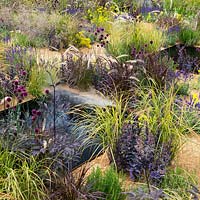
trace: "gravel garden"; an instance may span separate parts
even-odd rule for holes
[[[0,0],[0,200],[169,200],[200,200],[200,36],[200,0],[93,0]]]

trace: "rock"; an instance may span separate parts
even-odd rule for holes
[[[68,86],[63,85],[59,85],[56,89],[56,96],[62,96],[66,101],[67,102],[73,105],[88,105],[104,107],[109,106],[114,106],[113,102],[110,100],[106,98],[96,94],[92,91],[88,92],[82,92],[78,90],[69,88]],[[50,91],[51,95],[53,92],[52,88]]]

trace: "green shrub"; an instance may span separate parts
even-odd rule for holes
[[[6,39],[6,38],[10,38],[10,33],[7,29],[3,28],[0,28],[0,41]]]
[[[93,192],[97,191],[102,192],[105,194],[105,199],[108,200],[121,200],[125,199],[125,195],[122,194],[122,182],[120,181],[120,177],[115,170],[111,167],[105,171],[105,173],[104,174],[98,166],[95,170],[94,168],[92,172],[89,176],[87,180],[87,183]]]
[[[79,23],[78,19],[77,19],[73,16],[65,14],[66,15],[59,16],[58,20],[55,26],[55,36],[52,41],[52,42],[56,42],[60,48],[66,48],[70,45],[68,44],[76,44],[76,35],[79,31]],[[51,44],[49,44],[53,46],[55,45]],[[57,41],[54,41],[55,40]]]
[[[189,91],[189,83],[180,83],[178,84],[177,95],[188,95]]]
[[[183,27],[179,33],[179,38],[180,42],[186,45],[187,46],[191,46],[196,45],[200,43],[200,31],[198,30],[194,30],[188,27],[187,28],[185,27],[184,29]]]
[[[12,35],[12,43],[14,46],[31,47],[42,47],[47,46],[47,41],[43,38],[38,36],[33,38],[29,38],[29,36],[28,35],[17,32],[13,34]]]

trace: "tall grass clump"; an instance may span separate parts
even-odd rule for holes
[[[87,133],[88,135],[87,140],[86,138],[84,142],[88,145],[93,144],[97,144],[103,148],[103,151],[107,151],[108,155],[109,155],[111,160],[113,160],[113,152],[115,148],[116,143],[118,139],[121,134],[121,130],[124,123],[132,120],[132,114],[127,114],[128,99],[124,100],[122,95],[120,97],[115,99],[114,104],[113,106],[102,108],[104,107],[96,107],[89,108],[86,111],[76,110],[73,112],[78,114],[79,121],[77,125],[77,131],[83,128],[86,135]]]
[[[162,92],[159,88],[158,90],[155,85],[144,88],[140,88],[138,92],[138,100],[136,104],[136,111],[139,117],[138,119],[141,124],[147,123],[149,128],[152,133],[157,133],[155,132],[160,131],[159,140],[157,141],[163,142],[167,142],[172,139],[173,150],[174,155],[180,146],[180,142],[183,135],[187,129],[187,124],[183,114],[185,113],[181,110],[176,103],[176,93],[174,89],[173,84],[170,89],[164,89]]]
[[[43,175],[45,174],[45,170],[41,160],[39,161],[35,160],[32,156],[30,159],[26,159],[19,154],[2,148],[1,147],[0,152],[0,192],[2,196],[5,196],[5,199],[29,200],[31,199],[35,200],[39,200],[46,199],[47,197],[46,192],[46,188],[43,181],[39,175],[38,174]]]
[[[36,97],[41,96],[45,87],[52,85],[52,80],[50,79],[57,80],[58,80],[58,75],[59,67],[57,67],[57,63],[43,62],[44,63],[39,63],[31,68],[30,72],[29,73],[29,78],[27,83],[28,91],[30,94]]]
[[[130,55],[131,49],[132,40],[132,36],[134,33],[134,23],[129,23],[117,21],[115,22],[113,22],[110,32],[110,38],[109,42],[107,46],[108,52],[115,57],[123,55],[127,57]]]
[[[130,59],[131,52],[135,47],[135,50],[140,51],[145,47],[146,54],[147,53],[151,53],[159,51],[162,46],[163,46],[165,41],[165,37],[162,31],[158,29],[155,25],[149,23],[141,22],[128,22],[130,23],[118,21],[113,23],[111,30],[110,40],[107,46],[109,54],[110,53],[114,56],[126,56],[127,58],[126,60]]]
[[[183,27],[179,33],[179,38],[180,42],[186,45],[187,46],[191,46],[195,45],[200,44],[200,31],[191,29],[192,28],[186,27],[184,29]]]
[[[139,22],[135,24],[135,29],[134,33],[132,37],[132,44],[135,49],[136,47],[136,50],[141,50],[146,45],[145,50],[147,53],[151,53],[159,51],[162,46],[164,45],[165,41],[165,36],[163,32],[157,28],[154,24],[143,22]],[[152,45],[147,45],[150,43]]]

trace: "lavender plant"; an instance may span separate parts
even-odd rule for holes
[[[33,66],[34,66],[36,61],[35,60],[34,56],[31,54],[30,50],[17,46],[13,46],[11,47],[6,49],[4,54],[5,58],[2,62],[5,62],[6,70],[5,72],[1,72],[0,79],[0,86],[2,90],[2,95],[3,97],[10,96],[15,96],[17,99],[20,104],[22,102],[24,98],[28,96],[27,87],[27,82],[29,79],[30,73],[29,73],[32,67]],[[7,105],[8,109],[10,106],[8,103]]]
[[[5,50],[5,55],[8,71],[8,73],[12,79],[17,78],[15,77],[21,78],[21,76],[25,76],[26,74],[26,81],[28,78],[28,72],[31,68],[32,66],[36,64],[36,60],[34,56],[33,50],[31,49],[24,48],[19,46],[11,46],[11,47]]]

